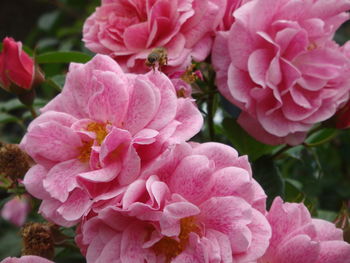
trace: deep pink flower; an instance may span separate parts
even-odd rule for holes
[[[88,263],[97,262],[138,262],[143,263],[182,262],[238,262],[253,262],[263,255],[268,245],[271,234],[269,225],[264,215],[266,196],[259,184],[251,176],[251,169],[246,156],[239,157],[236,151],[228,146],[216,143],[195,144],[191,145],[185,143],[174,146],[165,152],[144,170],[141,178],[129,185],[123,197],[111,200],[94,211],[98,214],[85,218],[79,228],[76,240],[86,258]]]
[[[3,41],[3,48],[0,54],[0,86],[5,89],[9,91],[11,84],[14,84],[19,87],[27,90],[31,89],[35,74],[35,68],[33,59],[28,56],[22,49],[22,42],[16,42],[13,38],[6,37]]]
[[[94,201],[108,199],[121,193],[124,187],[134,181],[139,175],[141,167],[161,153],[167,144],[178,143],[189,139],[199,131],[202,125],[202,116],[194,104],[190,99],[178,98],[171,82],[165,75],[157,71],[152,71],[145,75],[125,74],[114,60],[107,56],[98,55],[86,64],[71,64],[63,91],[42,109],[43,113],[31,123],[26,134],[21,143],[21,147],[38,163],[29,170],[24,179],[24,183],[28,191],[36,197],[43,200],[40,210],[45,217],[61,225],[71,225],[78,221],[90,208]]]
[[[44,258],[37,256],[30,255],[28,256],[23,256],[19,258],[12,257],[8,257],[2,260],[0,263],[54,263],[54,262]]]
[[[297,144],[303,141],[306,133],[315,123],[323,121],[329,118],[336,112],[337,108],[347,100],[350,87],[348,75],[349,69],[349,60],[342,53],[338,45],[331,40],[335,31],[349,16],[345,11],[350,8],[350,2],[346,0],[293,0],[254,0],[243,5],[235,13],[235,22],[229,31],[218,33],[213,49],[213,62],[217,75],[216,81],[219,89],[226,98],[243,110],[237,121],[253,136],[264,143],[275,144],[284,143]]]
[[[154,0],[150,1],[138,0],[102,0],[102,5],[86,20],[83,30],[83,40],[88,48],[97,53],[107,54],[113,56],[123,67],[128,69],[133,72],[144,72],[148,70],[145,66],[145,60],[152,49],[161,46],[167,48],[168,58],[168,65],[172,67],[179,67],[184,68],[190,64],[191,57],[198,61],[204,60],[208,55],[210,51],[215,31],[222,19],[224,13],[226,2],[225,0],[181,0],[177,1],[163,0]]]
[[[335,225],[327,221],[319,219],[312,219],[308,210],[303,204],[291,203],[283,203],[282,198],[276,197],[267,216],[272,228],[272,236],[269,247],[266,253],[258,262],[261,263],[341,263],[350,262],[350,244],[343,241],[343,234],[341,230],[336,228]]]
[[[6,202],[1,211],[1,215],[5,220],[9,221],[15,225],[19,227],[23,225],[25,223],[27,216],[31,209],[29,196],[23,195],[21,196],[16,196],[11,199],[7,202]]]

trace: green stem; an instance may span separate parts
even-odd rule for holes
[[[270,157],[272,158],[270,159],[276,159],[282,154],[286,151],[290,149],[291,148],[293,147],[289,145],[286,145],[283,147]]]
[[[213,99],[211,95],[208,99],[207,104],[207,114],[208,122],[209,132],[209,136],[211,141],[214,141],[215,133],[214,127],[213,112]]]
[[[32,105],[28,107],[32,116],[34,119],[38,116],[33,106]]]

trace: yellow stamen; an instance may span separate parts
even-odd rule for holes
[[[83,146],[79,147],[78,149],[80,153],[78,157],[78,159],[82,162],[88,162],[90,158],[91,152],[91,148],[93,144],[93,140],[89,140],[91,141],[83,142]]]
[[[97,123],[93,122],[93,123],[88,124],[87,129],[87,131],[90,131],[95,133],[96,135],[96,140],[100,146],[107,135],[108,133],[106,129],[106,124]]]
[[[194,217],[188,217],[180,220],[180,229],[181,227],[180,233],[178,237],[179,241],[174,239],[170,237],[164,237],[159,241],[152,246],[152,248],[157,255],[165,255],[166,259],[166,262],[170,262],[174,258],[184,251],[189,241],[189,236],[191,232],[194,232],[201,236],[201,231],[199,227],[196,223]]]
[[[308,52],[309,51],[313,50],[317,48],[317,45],[314,43],[310,43],[307,48]]]
[[[99,144],[97,145],[101,145],[108,133],[106,129],[106,124],[105,124],[93,122],[89,124],[88,124],[86,128],[87,131],[94,132],[96,136],[95,140]],[[82,146],[78,148],[79,153],[80,153],[78,157],[77,158],[82,162],[88,162],[90,159],[91,152],[91,148],[94,144],[94,140],[89,140],[91,141],[85,141]]]

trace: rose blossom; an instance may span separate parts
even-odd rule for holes
[[[303,204],[291,203],[283,203],[282,198],[276,197],[267,216],[272,228],[272,236],[269,247],[266,253],[258,262],[261,263],[341,263],[350,262],[350,244],[343,241],[343,234],[341,230],[336,228],[334,224],[320,219],[312,219],[308,210]]]
[[[83,214],[87,212],[94,201],[108,199],[121,193],[124,187],[132,182],[138,177],[141,167],[162,152],[166,145],[187,140],[196,134],[202,126],[202,116],[191,99],[177,98],[174,87],[169,79],[162,73],[152,71],[145,75],[125,74],[114,60],[107,56],[98,55],[86,64],[71,64],[63,91],[42,109],[43,113],[31,123],[26,134],[21,143],[21,147],[38,163],[29,170],[24,179],[24,183],[28,191],[36,197],[43,200],[40,211],[45,217],[60,225],[68,226],[77,222]]]
[[[20,196],[16,196],[6,202],[1,211],[1,215],[5,220],[9,221],[15,225],[19,227],[23,225],[25,223],[27,216],[31,209],[29,197],[24,195]]]
[[[252,0],[227,0],[225,13],[221,24],[219,28],[220,30],[224,31],[229,30],[231,26],[234,22],[235,20],[233,14],[234,11],[244,4]]]
[[[141,178],[130,184],[122,198],[117,198],[106,203],[89,216],[84,219],[79,227],[76,240],[88,263],[109,262],[157,263],[170,262],[253,262],[263,255],[268,245],[271,234],[269,225],[264,215],[266,196],[259,184],[251,176],[251,169],[246,156],[240,157],[234,149],[222,144],[215,143],[193,144],[182,143],[172,147],[161,155],[144,170]]]
[[[349,16],[345,11],[350,8],[350,2],[346,0],[294,0],[254,0],[243,5],[234,14],[235,22],[229,31],[218,33],[213,49],[213,62],[217,75],[216,81],[219,89],[226,98],[243,110],[237,121],[253,136],[264,143],[277,144],[286,142],[290,144],[297,144],[303,141],[307,131],[316,123],[328,119],[336,112],[337,108],[347,100],[350,86],[347,75],[349,71],[349,61],[342,53],[338,45],[331,40],[335,31]]]
[[[37,256],[30,255],[28,256],[23,256],[20,258],[8,257],[1,261],[0,263],[54,263],[54,262],[44,258]]]
[[[94,52],[111,55],[114,58],[124,67],[133,72],[146,72],[145,60],[150,52],[157,47],[166,47],[168,55],[168,65],[172,67],[180,67],[184,69],[190,62],[191,58],[197,61],[202,61],[207,57],[211,49],[214,33],[217,27],[221,21],[224,13],[226,2],[225,0],[183,0],[179,1],[161,0],[148,1],[140,0],[127,1],[125,0],[102,0],[102,5],[86,20],[83,30],[83,40],[88,48]]]

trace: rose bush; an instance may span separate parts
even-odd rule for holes
[[[113,199],[99,207],[94,214],[87,216],[81,223],[76,240],[88,262],[147,262],[152,263],[173,262],[253,262],[263,255],[268,246],[271,233],[270,227],[264,215],[266,195],[258,183],[252,178],[250,166],[246,156],[240,157],[234,149],[218,143],[192,144],[183,143],[173,147],[160,156],[144,170],[140,178],[129,185],[123,197]]]
[[[238,120],[244,129],[257,139],[265,143],[274,144],[284,143],[295,144],[301,143],[304,139],[307,131],[316,123],[330,118],[343,103],[347,101],[350,87],[349,80],[346,76],[349,72],[349,60],[345,57],[337,44],[331,40],[336,30],[350,16],[344,12],[350,8],[350,2],[345,0],[322,1],[291,1],[287,0],[269,1],[254,0],[247,3],[241,7],[234,13],[235,21],[230,30],[218,33],[213,49],[213,64],[217,73],[216,82],[221,93],[230,101],[242,110]]]
[[[47,218],[60,225],[69,226],[77,222],[90,208],[95,201],[108,199],[122,193],[124,187],[134,181],[139,175],[141,168],[162,152],[168,145],[188,140],[198,132],[202,125],[202,116],[191,99],[177,98],[173,84],[163,73],[152,71],[145,75],[125,74],[116,62],[107,56],[98,55],[86,64],[71,64],[63,91],[42,109],[43,113],[31,123],[21,143],[21,147],[38,163],[30,169],[23,180],[28,192],[42,200],[40,211]]]
[[[136,0],[132,1],[120,0],[102,0],[102,5],[86,20],[83,30],[83,40],[87,48],[97,53],[106,54],[113,56],[123,68],[133,72],[146,72],[145,60],[152,49],[161,46],[167,48],[168,58],[168,65],[172,67],[185,69],[190,63],[191,58],[198,61],[204,60],[209,54],[212,44],[215,31],[223,17],[226,3],[224,0],[194,0],[174,1],[160,0],[152,1]]]

